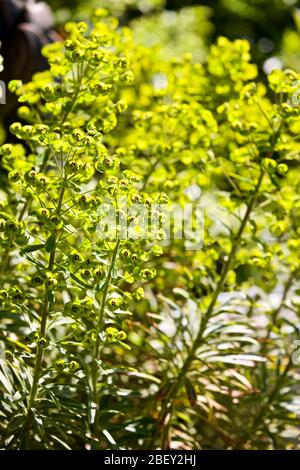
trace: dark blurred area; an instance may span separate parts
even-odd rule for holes
[[[7,85],[10,80],[18,79],[26,83],[31,80],[34,73],[47,69],[48,65],[41,52],[43,46],[49,43],[59,40],[60,38],[54,29],[54,19],[50,7],[44,2],[36,2],[32,0],[0,0],[0,30],[1,52],[3,59],[3,69],[0,74],[0,79]],[[0,106],[0,116],[3,121],[6,132],[12,122],[16,120],[16,112],[18,105],[16,96],[8,91],[6,86],[6,103]]]

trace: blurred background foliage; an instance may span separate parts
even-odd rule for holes
[[[85,2],[78,0],[48,0],[54,11],[58,27],[70,19],[88,19],[91,13],[95,8],[104,7],[120,19],[121,24],[128,24],[134,29],[137,41],[146,45],[160,45],[161,55],[167,58],[187,52],[192,53],[195,59],[201,60],[205,58],[208,45],[221,35],[225,36],[231,39],[246,38],[251,42],[253,59],[263,73],[268,73],[274,68],[289,67],[300,70],[299,50],[300,46],[300,5],[299,0],[215,0],[211,1],[199,0],[89,0]]]
[[[247,118],[252,119],[249,106],[241,104],[234,109],[241,89],[232,89],[232,83],[241,83],[239,73],[245,73],[245,80],[253,80],[256,69],[247,62],[244,69],[239,66],[240,44],[235,51],[224,38],[218,46],[223,50],[213,49],[203,76],[195,65],[187,59],[182,76],[171,68],[166,83],[164,73],[168,71],[168,63],[163,63],[152,51],[134,46],[127,52],[136,58],[134,64],[135,88],[127,90],[124,96],[129,105],[128,122],[125,117],[109,142],[111,149],[116,148],[120,140],[129,149],[134,142],[140,158],[133,161],[140,174],[151,175],[153,195],[157,187],[166,189],[172,200],[176,200],[178,186],[187,187],[193,182],[208,192],[216,187],[225,192],[223,204],[235,209],[235,193],[229,206],[226,193],[234,193],[224,174],[224,170],[233,171],[227,156],[227,149],[232,148],[233,169],[238,162],[238,172],[229,174],[237,177],[237,190],[249,191],[248,183],[242,182],[245,175],[243,147],[235,147],[236,136],[227,128],[228,120],[224,110],[216,113],[222,103],[233,99],[232,110],[237,113],[237,119],[248,113]],[[258,66],[262,76],[273,68],[286,66],[300,70],[300,4],[293,0],[224,0],[205,2],[171,0],[48,0],[55,13],[57,29],[64,35],[64,23],[71,19],[88,19],[96,8],[104,7],[119,18],[121,24],[132,27],[138,43],[159,47],[161,58],[177,57],[184,53],[191,53],[194,59],[204,61],[210,45],[221,35],[231,38],[247,38],[251,44],[253,60]],[[285,389],[286,368],[282,374],[285,343],[290,340],[289,329],[281,336],[275,350],[271,349],[270,368],[258,367],[242,376],[228,367],[229,360],[242,367],[247,366],[247,358],[232,358],[238,339],[232,334],[249,334],[244,324],[238,324],[236,330],[227,329],[220,309],[220,317],[214,316],[214,327],[205,338],[211,349],[219,349],[220,328],[223,328],[227,351],[232,354],[226,362],[207,368],[204,359],[203,366],[192,369],[192,379],[197,385],[196,391],[188,380],[185,384],[187,394],[176,403],[176,445],[193,448],[196,434],[198,447],[223,448],[239,444],[239,435],[249,418],[260,425],[261,411],[267,410],[278,428],[273,427],[269,439],[274,439],[273,448],[284,447],[282,439],[288,437],[291,448],[298,437],[298,418],[291,413],[300,407],[293,378]],[[156,262],[158,276],[146,293],[146,299],[137,309],[134,323],[128,323],[129,337],[134,347],[133,356],[121,350],[116,353],[130,367],[134,356],[149,376],[158,362],[163,367],[153,373],[167,380],[169,371],[177,370],[183,340],[184,348],[196,333],[193,329],[197,312],[193,297],[207,299],[213,288],[211,278],[203,269],[219,274],[226,255],[228,234],[219,232],[219,243],[207,237],[207,248],[190,260],[178,242],[160,263]],[[215,153],[222,159],[219,167],[211,167],[208,175],[203,142],[188,142],[190,120],[183,116],[175,138],[191,145],[193,151],[182,154],[181,147],[171,161],[155,170],[154,148],[161,139],[161,145],[170,138],[167,128],[165,132],[161,123],[169,122],[170,116],[160,108],[168,82],[171,88],[183,96],[183,109],[188,101],[194,102],[194,91],[210,111],[220,119],[221,139],[216,141]],[[265,299],[281,280],[270,267],[270,259],[249,243],[249,248],[240,251],[236,272],[230,272],[229,282],[243,290],[249,281],[254,281],[256,290],[250,293],[242,307],[247,313],[247,322],[254,324],[253,311],[260,300],[266,318],[277,318],[279,310],[270,310]],[[150,411],[146,407],[146,387],[139,396],[138,389],[129,394],[121,380],[112,406],[128,417],[126,432],[120,436],[121,445],[130,446],[131,433],[144,437],[151,419],[160,424],[159,415],[152,413],[154,389],[150,388]],[[274,199],[273,203],[278,212],[279,225],[285,209],[294,207],[293,193],[288,190],[298,185],[299,171],[291,174],[282,190],[283,199]],[[131,113],[135,109],[153,111],[151,127],[135,126]],[[235,322],[237,297],[223,298],[230,321]],[[253,436],[253,447],[264,448],[270,445],[268,439]],[[200,134],[205,142],[207,128],[214,132],[214,120],[209,118]],[[110,407],[111,386],[103,398],[104,412]],[[167,389],[162,387],[155,396],[158,403]],[[266,120],[262,120],[263,139],[268,135]],[[175,285],[176,298],[171,301],[167,298]],[[283,391],[273,407],[274,395],[282,387]],[[252,266],[247,261],[249,251],[256,264]],[[225,72],[220,80],[219,67],[224,63]],[[117,435],[116,422],[111,423],[112,434]],[[149,417],[140,416],[140,409],[145,409]],[[281,427],[280,420],[288,422],[288,429]],[[194,409],[196,392],[200,397],[198,405]],[[299,291],[290,295],[299,302]],[[125,165],[131,166],[131,152]],[[193,181],[187,168],[194,170]],[[298,153],[298,143],[291,149]],[[108,348],[107,355],[111,361],[111,352]],[[286,323],[290,327],[292,323],[287,317]],[[218,422],[222,423],[222,429],[217,428]],[[195,111],[191,108],[191,121]],[[286,270],[291,269],[288,260]],[[132,387],[140,385],[136,380]],[[247,47],[243,54],[248,56]],[[285,301],[285,294],[280,309]]]

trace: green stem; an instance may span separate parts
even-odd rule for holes
[[[196,352],[203,342],[203,334],[212,315],[219,296],[223,288],[228,273],[231,268],[233,262],[243,234],[248,221],[257,199],[262,181],[263,181],[264,173],[262,170],[261,172],[251,198],[247,206],[246,212],[242,220],[240,227],[234,239],[230,253],[223,270],[219,281],[205,315],[201,321],[198,333],[195,339],[188,355],[176,379],[173,384],[167,397],[162,407],[161,414],[159,421],[162,420],[168,411],[170,401],[172,402],[176,396],[181,383],[195,358]],[[150,441],[151,447],[154,443],[158,433],[156,433]]]
[[[98,377],[98,363],[100,351],[100,334],[103,329],[104,322],[105,316],[105,308],[108,291],[111,283],[112,275],[116,260],[120,244],[120,240],[118,239],[115,246],[106,280],[104,285],[102,298],[97,321],[96,332],[96,340],[94,350],[92,368],[93,394],[94,396],[93,400],[96,405],[95,430],[98,430],[98,424],[99,404],[97,387]]]
[[[234,448],[235,449],[239,449],[245,445],[251,437],[255,435],[257,430],[268,411],[270,407],[276,398],[288,373],[293,365],[292,357],[290,357],[282,373],[279,377],[270,394],[265,402],[260,408],[258,413],[254,419],[252,424],[248,430],[244,433],[243,438],[239,439]]]
[[[38,384],[41,372],[41,368],[43,359],[43,348],[39,343],[38,346],[35,365],[32,385],[29,397],[28,408],[28,417],[34,405],[38,387]],[[45,288],[44,301],[42,309],[41,318],[41,324],[39,333],[41,338],[45,337],[47,318],[49,309],[48,292],[47,288]]]
[[[271,323],[269,325],[267,333],[267,340],[269,339],[272,331],[273,326],[276,326],[277,324],[278,317],[284,305],[288,295],[293,285],[294,276],[298,275],[294,272],[292,272],[289,276],[285,284],[285,285],[281,301],[279,305],[272,313],[271,319]]]
[[[188,364],[194,359],[194,355],[196,351],[201,344],[203,335],[211,316],[213,313],[215,305],[222,290],[228,273],[231,268],[233,262],[246,226],[248,222],[256,201],[263,178],[264,174],[265,173],[261,172],[257,183],[249,203],[245,214],[238,231],[234,239],[230,253],[221,275],[221,277],[215,290],[213,296],[206,313],[200,326],[198,334],[195,340],[190,353],[187,360]]]
[[[142,191],[145,191],[150,178],[160,160],[158,159],[160,158],[156,158],[154,162],[152,164],[151,162],[150,168],[148,172],[145,176],[144,181],[142,187]]]
[[[27,410],[28,412],[28,416],[30,416],[30,412],[34,405],[38,388],[39,379],[41,374],[43,358],[43,352],[44,350],[40,343],[38,343],[34,372],[32,386],[30,392],[28,406]],[[42,308],[40,329],[39,334],[40,338],[44,338],[46,333],[46,329],[48,314],[49,314],[50,302],[48,298],[49,291],[47,287],[45,287],[44,299]],[[48,271],[52,271],[55,263],[56,250],[56,246],[58,234],[58,230],[55,230],[55,239],[53,251],[50,254],[48,265]],[[59,216],[61,211],[63,203],[63,199],[65,192],[65,181],[63,181],[59,196],[56,212]]]
[[[0,275],[4,274],[8,267],[9,261],[9,256],[10,250],[8,249],[6,249],[3,254],[2,256],[0,268]]]

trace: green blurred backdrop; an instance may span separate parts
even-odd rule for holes
[[[129,24],[134,30],[138,41],[148,45],[159,44],[161,48],[161,53],[167,56],[174,56],[186,52],[191,52],[197,60],[202,60],[210,43],[218,36],[223,35],[229,38],[248,38],[252,45],[252,53],[255,61],[261,69],[267,72],[274,67],[288,66],[299,70],[300,66],[300,57],[299,53],[300,45],[300,2],[296,0],[224,0],[202,1],[192,0],[88,0],[84,2],[80,0],[48,0],[55,12],[57,25],[62,25],[66,21],[72,19],[88,19],[92,10],[99,7],[108,8],[112,14],[119,17],[121,24]]]

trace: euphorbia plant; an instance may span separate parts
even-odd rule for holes
[[[293,103],[297,77],[290,71],[271,74],[268,99],[265,86],[256,82],[256,67],[251,63],[248,42],[219,39],[204,64],[195,63],[190,56],[161,62],[152,50],[134,44],[129,29],[118,30],[117,22],[98,10],[92,30],[84,23],[66,25],[68,40],[45,48],[51,71],[36,75],[29,85],[14,81],[9,86],[20,96],[19,116],[28,124],[14,123],[10,129],[24,144],[2,146],[2,162],[8,173],[8,183],[1,200],[1,309],[5,355],[0,376],[2,385],[3,448],[202,448],[257,448],[298,447],[288,433],[295,433],[299,410],[291,398],[297,378],[293,342],[297,337],[298,293],[295,289],[299,270],[297,173],[288,166],[298,158],[299,145],[296,139],[298,110]],[[204,234],[194,233],[197,250],[189,251],[184,240],[166,239],[162,248],[157,242],[163,235],[161,213],[155,235],[139,224],[133,210],[136,203],[149,208],[169,201],[183,207],[191,199],[205,207]],[[269,299],[277,288],[281,300],[274,306]]]
[[[137,142],[137,151],[146,158],[140,161],[145,175],[145,186],[150,193],[160,187],[167,188],[171,200],[184,204],[188,199],[189,189],[198,185],[203,191],[197,196],[207,211],[203,249],[190,253],[183,249],[182,242],[170,241],[158,271],[164,280],[158,277],[153,290],[161,289],[162,282],[174,316],[182,301],[174,307],[174,292],[194,303],[194,309],[198,310],[198,322],[194,316],[186,324],[187,332],[173,319],[178,332],[171,349],[163,331],[156,361],[167,366],[161,370],[162,385],[158,394],[159,400],[152,407],[156,422],[149,446],[169,447],[177,435],[194,443],[182,420],[195,422],[198,415],[204,433],[214,433],[213,442],[199,436],[200,446],[249,446],[249,438],[258,447],[281,446],[286,436],[297,434],[295,427],[300,410],[293,395],[297,381],[295,354],[298,336],[297,323],[298,309],[297,286],[300,258],[295,252],[298,234],[297,217],[299,177],[296,170],[289,170],[289,164],[298,161],[299,144],[295,138],[299,113],[298,106],[298,75],[292,71],[275,72],[269,76],[269,100],[265,86],[255,82],[256,68],[250,63],[249,44],[245,41],[230,42],[222,37],[212,48],[206,63],[201,66],[188,56],[160,65],[162,86],[143,87],[136,94],[141,103],[136,126],[127,130],[127,140]],[[227,364],[237,364],[239,373],[247,366],[257,367],[259,374],[247,372],[238,379],[234,369],[226,371]],[[237,391],[232,381],[241,380],[247,391]],[[244,352],[262,353],[258,356],[239,354],[238,343]],[[224,304],[220,300],[225,293],[231,296]],[[190,334],[184,349],[182,342],[186,334]],[[277,297],[277,307],[271,303],[272,296]],[[144,342],[151,344],[152,331]],[[255,324],[257,331],[247,336]],[[170,368],[170,357],[177,358]],[[171,267],[166,261],[171,258],[174,263]],[[248,341],[253,347],[244,347]],[[274,414],[277,405],[281,410]],[[228,407],[230,418],[225,415]],[[157,75],[156,64],[152,64]],[[160,304],[158,308],[167,309]]]
[[[142,249],[134,239],[121,239],[122,224],[127,226],[134,223],[133,219],[121,221],[119,199],[125,196],[129,206],[135,204],[137,195],[141,203],[147,196],[136,189],[140,179],[136,174],[120,167],[122,154],[117,150],[112,154],[105,144],[106,136],[117,124],[118,114],[126,109],[126,104],[119,99],[120,90],[131,81],[132,75],[127,65],[122,36],[106,23],[96,22],[95,28],[87,33],[87,25],[83,23],[68,25],[69,39],[63,44],[51,45],[46,51],[51,67],[49,72],[36,76],[35,82],[25,85],[15,81],[9,85],[20,97],[20,101],[27,104],[20,108],[20,116],[30,124],[14,123],[10,130],[26,142],[27,146],[6,144],[2,148],[2,162],[8,172],[9,188],[2,204],[1,223],[2,236],[1,287],[2,312],[13,316],[23,335],[17,343],[23,353],[16,354],[14,366],[19,368],[21,385],[20,398],[10,409],[6,408],[8,424],[5,442],[9,448],[39,446],[39,441],[46,439],[50,448],[61,442],[61,436],[55,436],[55,427],[59,426],[64,436],[69,425],[59,424],[58,408],[65,408],[59,397],[63,398],[67,376],[86,397],[83,404],[75,403],[76,413],[69,416],[70,424],[83,413],[89,416],[83,429],[97,440],[99,436],[99,402],[103,387],[104,368],[101,361],[103,348],[110,344],[127,349],[126,334],[122,328],[124,319],[132,314],[128,309],[133,299],[143,298],[143,290],[140,286],[128,292],[126,288],[136,281],[143,282],[153,276],[154,270],[145,266],[152,248]],[[104,227],[107,214],[98,209],[106,205],[115,212],[120,225]],[[7,277],[7,270],[13,270],[13,275]]]
[[[208,204],[208,215],[203,249],[190,257],[189,281],[196,291],[192,296],[198,304],[200,318],[198,326],[191,325],[193,339],[188,346],[181,363],[176,365],[173,378],[168,379],[164,406],[160,406],[157,433],[149,444],[152,445],[160,434],[162,445],[169,445],[173,425],[180,427],[181,407],[175,420],[177,398],[184,386],[191,401],[199,410],[202,405],[196,400],[197,393],[207,395],[201,386],[215,387],[218,396],[223,387],[210,368],[209,363],[242,364],[251,358],[229,350],[229,356],[225,354],[227,332],[232,321],[239,322],[234,314],[249,311],[242,319],[242,323],[260,325],[256,336],[260,344],[253,351],[261,352],[264,362],[260,370],[263,377],[263,386],[259,375],[253,383],[257,383],[257,398],[233,399],[228,433],[224,433],[226,414],[221,420],[210,418],[207,410],[202,419],[212,421],[208,424],[227,444],[237,447],[249,444],[249,439],[257,445],[270,445],[263,432],[273,428],[270,439],[277,439],[279,444],[288,409],[295,409],[296,415],[290,415],[290,433],[294,433],[292,423],[297,423],[298,407],[292,405],[294,389],[297,382],[297,361],[293,362],[294,341],[298,336],[296,291],[299,269],[299,258],[294,249],[298,231],[296,219],[298,175],[292,170],[287,178],[289,160],[298,160],[299,143],[294,139],[299,112],[294,98],[297,93],[297,75],[291,71],[273,73],[269,79],[271,89],[281,96],[281,101],[272,103],[265,96],[265,87],[247,81],[255,76],[247,73],[248,43],[238,41],[231,45],[222,37],[218,49],[213,46],[212,57],[219,56],[217,68],[212,68],[211,56],[203,68],[203,79],[211,86],[216,75],[222,77],[217,86],[219,93],[202,94],[202,89],[192,91],[199,104],[205,103],[217,118],[219,130],[210,141],[210,159],[203,166],[210,179],[209,195],[213,191],[222,207],[222,212]],[[277,307],[261,307],[259,300],[277,291]],[[241,52],[239,61],[235,63],[236,71],[231,70],[229,47]],[[240,416],[234,405],[246,403],[244,412],[249,413],[249,419]],[[223,305],[219,295],[224,292],[232,292],[233,303],[229,298]],[[192,167],[187,174],[197,182],[198,176]],[[225,382],[230,396],[234,386],[226,378]],[[224,228],[217,228],[214,221],[217,214]],[[246,297],[237,304],[234,297],[242,294]],[[257,290],[253,299],[250,288],[254,283]],[[262,324],[259,319],[263,311],[266,316]],[[280,406],[281,411],[274,415],[275,406]],[[235,333],[243,332],[243,327],[239,330],[236,323]],[[221,401],[225,410],[230,403]],[[187,83],[185,99],[191,86]],[[222,316],[228,311],[227,322]],[[195,269],[201,272],[195,279]],[[248,341],[244,331],[243,341]],[[225,44],[227,51],[222,53]],[[287,336],[287,323],[290,329]],[[218,374],[219,366],[214,370]],[[178,96],[178,85],[175,89]]]

